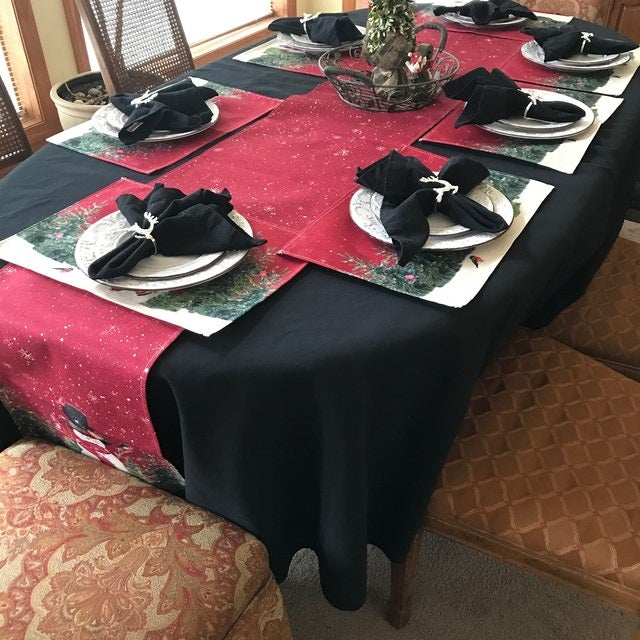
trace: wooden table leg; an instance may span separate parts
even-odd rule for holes
[[[403,628],[408,622],[411,615],[412,590],[416,567],[422,540],[422,532],[419,532],[414,539],[405,562],[401,564],[391,563],[391,586],[387,609],[387,621],[394,627],[398,629]]]

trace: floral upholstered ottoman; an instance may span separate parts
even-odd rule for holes
[[[233,524],[106,465],[62,447],[39,439],[21,440],[0,454],[0,637],[4,640],[42,639],[151,640],[256,639],[281,640],[292,638],[278,587],[272,577],[265,548],[258,540]]]

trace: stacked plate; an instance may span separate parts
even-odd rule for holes
[[[468,249],[489,242],[505,232],[503,231],[495,233],[474,231],[456,223],[444,215],[436,213],[429,215],[430,236],[422,248],[430,250],[459,250]],[[355,224],[371,237],[388,244],[393,243],[380,220],[380,213],[383,195],[366,188],[360,188],[353,196],[350,203],[350,215]],[[466,195],[501,216],[509,226],[513,222],[514,212],[511,203],[498,189],[487,183],[481,183]]]
[[[586,104],[572,97],[550,91],[543,90],[525,89],[524,91],[537,100],[562,101],[581,107],[585,112],[585,116],[575,122],[549,122],[530,118],[516,117],[499,120],[489,124],[479,125],[484,129],[497,134],[509,137],[524,139],[545,140],[558,140],[577,135],[591,126],[595,119],[595,114]]]
[[[524,17],[520,17],[510,16],[506,18],[492,21],[485,25],[477,24],[470,17],[461,15],[457,13],[445,13],[441,17],[450,22],[458,24],[467,27],[481,29],[490,29],[494,30],[503,29],[510,29],[520,27],[530,19]]]
[[[320,55],[334,48],[333,46],[314,42],[306,35],[287,34],[279,32],[277,35],[277,41],[280,48],[286,49],[312,55]],[[342,47],[352,44],[361,44],[361,39],[352,43],[343,43]],[[356,27],[364,34],[364,27]]]
[[[565,58],[546,62],[544,58],[544,51],[540,45],[535,41],[531,41],[524,44],[521,49],[521,53],[526,59],[530,61],[548,68],[569,73],[583,74],[594,73],[609,70],[625,64],[630,61],[631,53],[609,54],[580,54]]]
[[[111,104],[107,105],[96,111],[92,117],[92,125],[98,132],[113,138],[118,138],[118,134],[129,116],[119,110]],[[219,119],[219,108],[213,100],[208,100],[207,103],[212,115],[210,121],[192,130],[183,132],[174,132],[159,130],[155,131],[145,138],[143,142],[164,142],[179,139],[197,134],[211,127]]]
[[[166,256],[158,254],[141,260],[127,275],[107,280],[96,280],[114,289],[133,290],[140,292],[151,292],[181,289],[197,285],[219,277],[236,267],[246,255],[249,249],[243,250],[184,256]],[[78,267],[87,275],[90,264],[130,238],[134,233],[124,216],[118,211],[104,217],[90,226],[79,239],[75,248],[75,260]],[[228,215],[246,232],[252,236],[252,230],[247,220],[235,211]]]

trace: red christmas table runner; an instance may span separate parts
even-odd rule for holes
[[[141,142],[134,145],[125,145],[115,138],[97,132],[90,121],[50,137],[48,141],[57,145],[146,174],[150,174],[171,165],[216,140],[263,116],[279,104],[281,100],[206,81],[206,85],[215,88],[220,95],[214,99],[220,110],[220,116],[214,125],[199,134],[167,142]]]
[[[290,97],[267,117],[208,150],[167,174],[166,179],[183,190],[203,186],[213,189],[229,188],[240,211],[254,220],[264,221],[297,234],[352,188],[356,166],[365,166],[395,147],[411,143],[442,119],[456,104],[442,94],[434,104],[421,110],[398,113],[376,112],[357,109],[342,102],[331,85],[325,83],[308,94]]]
[[[50,279],[24,269],[10,265],[0,270],[0,288],[5,308],[0,318],[0,348],[3,365],[0,369],[0,398],[23,433],[47,437],[170,491],[181,491],[184,481],[176,469],[163,456],[147,409],[145,388],[147,373],[158,356],[182,330],[163,322],[149,318],[142,323],[138,314],[94,297],[88,293],[72,287],[62,286]]]

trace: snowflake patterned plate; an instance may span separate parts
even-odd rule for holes
[[[535,119],[518,117],[501,120],[491,123],[478,126],[490,132],[509,137],[524,139],[532,139],[549,140],[562,139],[577,135],[590,127],[595,119],[595,114],[592,109],[582,102],[572,97],[552,91],[527,89],[527,93],[537,100],[542,101],[556,101],[560,100],[578,106],[584,110],[585,116],[574,122],[566,123],[551,123],[544,121],[536,121]]]
[[[355,224],[366,233],[372,237],[384,243],[391,244],[391,239],[380,221],[380,209],[382,202],[382,195],[364,187],[357,190],[350,201],[350,215]],[[434,236],[430,235],[422,249],[445,251],[468,249],[489,242],[505,232],[493,233],[467,230],[467,232],[449,236],[445,235]],[[503,218],[509,227],[512,223],[514,215],[513,207],[507,197],[489,183],[483,183],[470,192],[470,197],[484,205],[487,199],[492,204],[488,207]]]
[[[528,21],[529,19],[525,17],[516,17],[512,16],[508,18],[492,21],[485,25],[475,23],[470,17],[461,15],[457,13],[447,13],[440,16],[444,19],[457,24],[472,28],[481,29],[491,29],[495,30],[500,29],[511,29],[522,25]]]
[[[630,60],[631,56],[629,53],[613,54],[613,59],[592,64],[573,63],[570,58],[562,60],[558,60],[546,62],[544,59],[544,51],[536,41],[531,41],[524,44],[521,48],[521,53],[523,57],[532,62],[553,70],[579,74],[594,73],[615,68],[625,64]]]
[[[114,289],[122,289],[146,292],[161,291],[188,288],[219,277],[230,271],[240,263],[247,253],[248,249],[235,251],[221,252],[196,256],[179,256],[173,257],[158,255],[143,259],[128,275],[106,280],[97,281]],[[75,251],[75,261],[79,268],[86,274],[91,263],[131,236],[131,228],[120,212],[115,212],[91,225],[79,239]],[[232,211],[229,216],[246,232],[252,236],[252,229],[247,220],[236,211]]]
[[[126,121],[128,116],[110,104],[108,104],[94,113],[91,120],[94,127],[99,133],[114,138],[118,138],[118,133]],[[210,121],[190,131],[176,132],[157,131],[149,135],[143,142],[165,142],[184,138],[195,135],[213,126],[218,119],[220,114],[219,108],[213,100],[208,100],[207,105],[211,111],[212,116]]]

